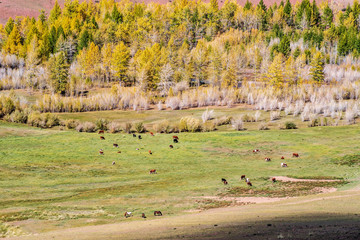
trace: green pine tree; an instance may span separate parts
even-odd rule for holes
[[[69,74],[69,66],[66,60],[66,57],[64,52],[60,52],[50,57],[49,62],[49,78],[51,82],[53,89],[54,93],[65,94],[67,86],[67,82]]]
[[[321,52],[317,52],[314,56],[311,62],[311,65],[310,74],[314,83],[320,84],[324,82],[324,57],[322,53]]]

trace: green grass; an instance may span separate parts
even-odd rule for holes
[[[148,134],[143,134],[143,139],[139,140],[127,134],[105,134],[106,140],[100,141],[98,133],[78,133],[74,131],[43,130],[16,124],[0,122],[0,221],[4,222],[31,219],[51,220],[61,225],[71,222],[71,226],[126,221],[122,216],[124,211],[133,211],[138,214],[144,212],[152,218],[151,211],[160,210],[167,215],[180,215],[186,210],[215,206],[223,206],[227,203],[209,203],[207,207],[197,201],[197,197],[229,194],[243,196],[284,196],[284,188],[292,187],[288,184],[273,186],[269,180],[270,176],[291,176],[301,178],[339,178],[352,183],[360,178],[360,173],[356,167],[335,164],[333,160],[343,156],[357,154],[360,146],[360,130],[357,125],[338,127],[323,127],[289,130],[249,131],[235,132],[236,131],[201,133],[179,133],[180,143],[176,144],[172,143],[172,135],[163,134],[152,137]],[[240,178],[243,173],[250,178],[253,184],[252,194]],[[311,185],[301,186],[297,196],[311,192]],[[280,162],[288,162],[289,168],[280,168]],[[221,178],[226,178],[230,185],[224,186],[221,182]],[[293,152],[299,153],[301,158],[290,158]],[[149,169],[157,169],[158,174],[150,175]],[[259,154],[251,153],[254,148],[261,149]],[[98,155],[99,149],[104,149],[105,156]],[[113,148],[112,143],[119,143],[119,149]],[[265,162],[263,157],[270,157],[273,161]],[[81,219],[93,219],[90,224]],[[169,148],[170,143],[174,145],[174,149]],[[281,160],[280,156],[285,156],[285,160]],[[111,165],[114,160],[117,165]],[[149,154],[150,149],[154,154]]]

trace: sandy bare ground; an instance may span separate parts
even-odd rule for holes
[[[276,180],[284,182],[336,182],[341,180],[336,180],[320,179],[301,179],[293,178],[282,176],[275,176],[273,177],[277,179]]]
[[[228,197],[210,196],[205,196],[200,198],[213,200],[220,201],[229,201],[237,203],[260,204],[258,203],[270,203],[279,201],[287,199],[290,199],[288,198],[278,198],[260,197]]]
[[[18,240],[49,239],[73,240],[96,239],[242,239],[349,239],[360,239],[360,204],[353,204],[360,201],[360,192],[357,188],[352,190],[285,199],[274,202],[267,201],[260,203],[258,199],[253,199],[257,204],[214,209],[178,216],[164,216],[154,220],[142,220],[137,216],[138,220],[112,224],[65,229],[32,235],[13,238]]]

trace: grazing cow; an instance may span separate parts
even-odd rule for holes
[[[175,143],[178,143],[178,139],[174,138],[176,139],[173,139],[174,144]]]
[[[146,218],[145,214],[143,212],[142,214],[142,218]]]
[[[172,150],[173,146],[173,145],[169,145],[169,146]]]
[[[289,166],[285,163],[281,163],[281,167],[287,167]]]
[[[248,178],[246,178],[245,182],[248,183],[250,182],[250,179]]]
[[[104,140],[106,139],[102,136],[100,136],[101,141],[102,140]]]
[[[226,181],[222,182],[225,184],[223,185],[228,185],[228,182]]]
[[[243,180],[247,177],[244,175],[243,175],[241,176],[241,180]]]
[[[122,152],[120,151],[116,152],[120,154]]]
[[[156,169],[152,169],[151,171],[150,169],[150,174],[157,174]]]
[[[118,148],[119,147],[118,144],[114,143],[113,146],[114,147]]]
[[[154,211],[154,216],[162,216],[162,212],[160,211]]]
[[[150,150],[149,149],[149,154],[152,155],[152,151]]]
[[[104,155],[104,151],[101,149],[100,148],[99,153],[100,155]]]
[[[251,187],[252,185],[252,183],[251,182],[247,182],[247,185]]]
[[[154,133],[152,132],[149,133],[151,134],[149,135],[154,136]]]
[[[132,134],[134,138],[135,136],[136,138],[136,134]]]
[[[282,155],[281,160],[284,160],[284,156],[283,157]]]
[[[97,133],[100,134],[104,134],[104,130],[101,130]]]
[[[271,159],[267,157],[265,159],[266,163],[267,162],[271,161]]]
[[[254,148],[253,153],[257,153],[260,152],[259,149],[255,149]]]
[[[127,218],[132,216],[132,212],[125,212],[124,216]]]
[[[116,164],[114,160],[112,163],[112,165],[115,165]]]
[[[277,181],[275,177],[273,177],[272,180],[273,184],[274,183]]]
[[[228,183],[226,179],[223,178],[221,179],[224,185],[227,185]]]
[[[140,139],[142,139],[141,135],[138,135],[138,139],[142,140]]]
[[[293,153],[293,155],[291,156],[298,158],[299,156],[299,154],[297,153]]]
[[[178,136],[173,136],[173,139],[179,139]]]

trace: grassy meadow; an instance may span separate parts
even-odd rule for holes
[[[334,127],[303,128],[294,130],[244,131],[220,131],[204,133],[177,133],[180,140],[178,144],[172,142],[172,134],[142,134],[143,139],[134,138],[129,134],[105,134],[105,140],[100,140],[98,133],[79,133],[75,131],[46,130],[28,127],[24,125],[0,122],[0,221],[21,226],[23,232],[41,232],[59,228],[137,220],[143,211],[151,220],[153,210],[160,210],[167,216],[183,214],[194,210],[226,206],[232,204],[225,201],[206,201],[203,196],[268,196],[273,197],[296,196],[313,193],[313,187],[335,187],[346,189],[358,184],[360,175],[356,155],[360,146],[360,130],[357,125]],[[315,178],[338,179],[343,180],[337,183],[293,184],[279,182],[274,184],[268,179],[272,176],[287,176],[299,178]],[[244,174],[250,178],[253,185],[251,189],[239,178]],[[125,219],[122,214],[126,211],[134,212],[135,218]],[[221,182],[221,178],[226,178],[230,185],[224,186]],[[280,168],[281,161],[288,163],[289,168]],[[158,174],[149,175],[149,169],[156,169]],[[293,152],[299,153],[301,158],[291,158]],[[259,154],[251,153],[254,148],[261,149]],[[99,156],[98,149],[103,149],[105,154]],[[118,143],[120,148],[113,148],[112,143]],[[270,157],[273,161],[265,162],[264,157]],[[348,159],[352,159],[352,164],[344,164]],[[174,145],[173,149],[168,148],[170,144]],[[150,149],[154,154],[149,154]],[[6,235],[6,230],[1,234]]]

